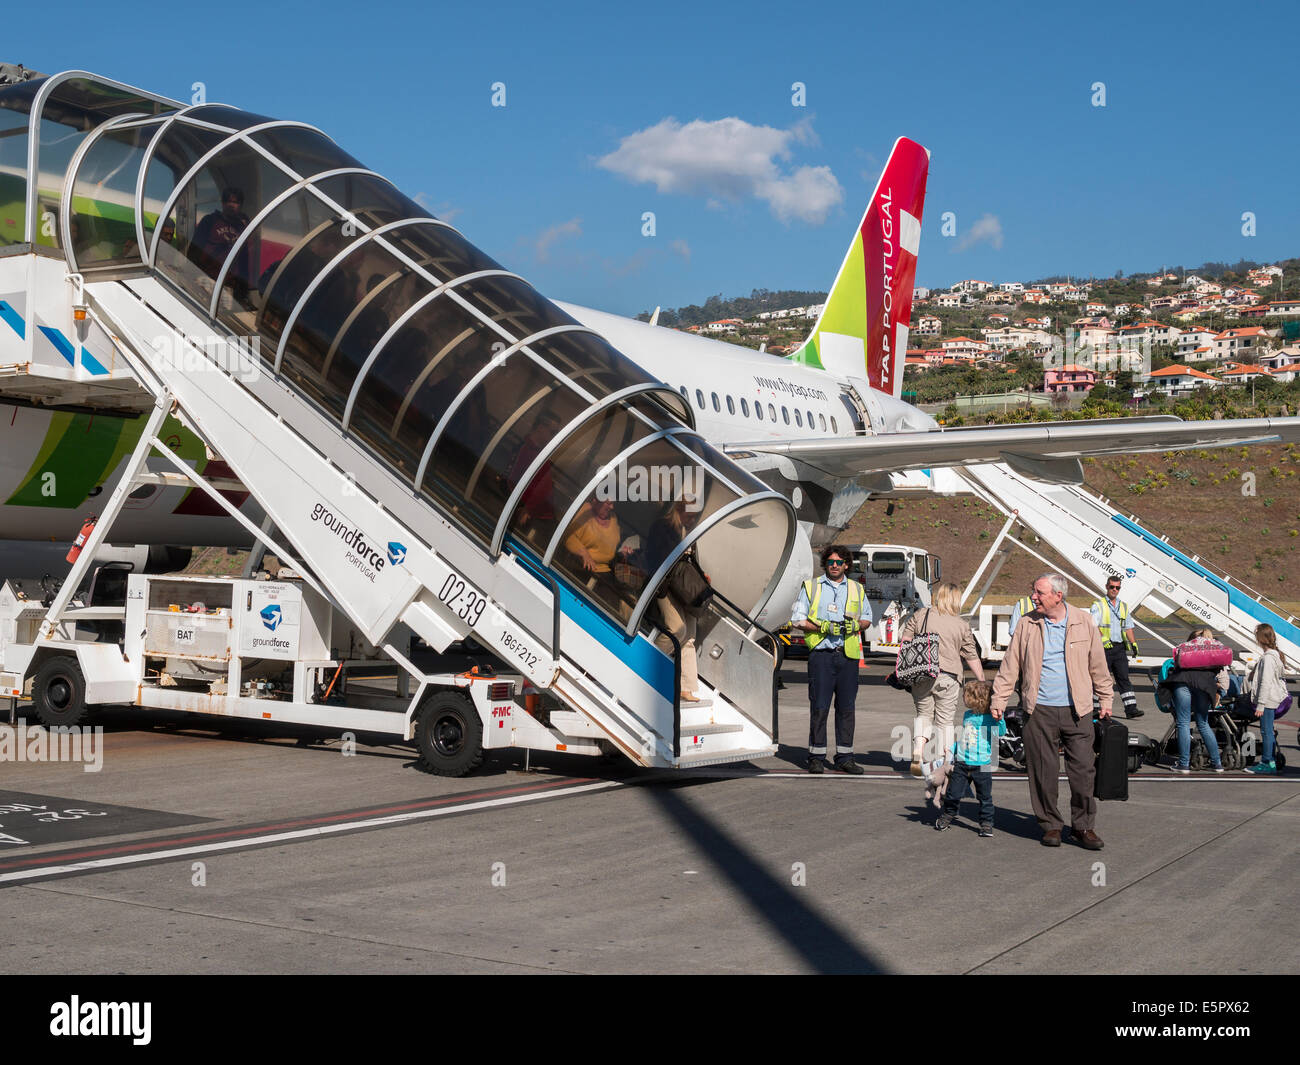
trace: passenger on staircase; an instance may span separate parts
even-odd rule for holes
[[[703,593],[691,585],[708,578],[700,571],[693,546],[664,579],[656,603],[662,628],[680,644],[680,698],[683,703],[698,701],[698,667],[695,641],[699,615],[704,612],[709,593],[706,588]],[[649,531],[645,552],[647,573],[653,575],[696,525],[700,511],[698,501],[691,496],[673,501],[665,515],[654,522]],[[657,644],[671,655],[671,642],[662,638]]]

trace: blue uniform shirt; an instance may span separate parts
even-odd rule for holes
[[[815,580],[823,586],[819,606],[819,620],[844,621],[848,597],[849,581],[847,577],[836,583],[823,574]],[[811,604],[805,584],[801,584],[799,594],[791,616],[792,623],[807,620]],[[828,635],[818,645],[817,650],[835,650],[843,647],[844,641],[842,636]],[[864,628],[872,623],[873,618],[870,606],[864,595],[861,605],[860,622]]]

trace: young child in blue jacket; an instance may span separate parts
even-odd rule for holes
[[[992,775],[995,768],[999,737],[1006,733],[1006,725],[1000,712],[990,710],[992,682],[970,680],[963,685],[963,698],[967,708],[952,750],[953,762],[948,779],[943,808],[934,824],[935,829],[941,831],[949,827],[958,815],[960,801],[972,786],[980,803],[979,835],[984,838],[993,836],[994,807],[992,796]]]

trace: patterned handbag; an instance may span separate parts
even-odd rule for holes
[[[925,620],[925,630],[900,646],[896,661],[895,672],[900,682],[910,687],[923,678],[935,678],[940,674],[939,657],[939,634],[928,633],[929,608],[927,608]]]

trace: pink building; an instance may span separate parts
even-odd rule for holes
[[[1087,392],[1096,384],[1097,374],[1094,369],[1071,364],[1063,367],[1046,370],[1044,374],[1044,392],[1049,394],[1059,392],[1071,393],[1076,392]]]

